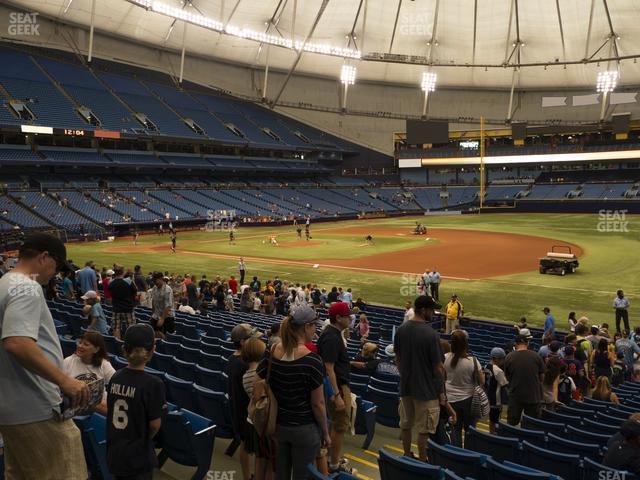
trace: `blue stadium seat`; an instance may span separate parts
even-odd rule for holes
[[[550,450],[560,452],[570,452],[586,458],[597,459],[601,459],[601,449],[599,444],[578,442],[574,441],[549,433],[547,436],[547,448]]]
[[[208,369],[196,364],[195,369],[195,383],[203,387],[216,391],[227,392],[228,388],[228,376],[224,373],[220,371]]]
[[[220,355],[208,353],[200,350],[199,357],[197,363],[199,365],[210,370],[222,371],[223,367],[223,363]]]
[[[187,381],[194,382],[195,380],[195,370],[196,364],[191,362],[186,362],[177,358],[173,359],[174,366],[175,376],[182,379]]]
[[[576,407],[574,406],[561,406],[558,410],[559,413],[568,415],[572,415],[582,417],[592,418],[596,412],[596,408],[590,408],[587,406]]]
[[[612,407],[607,408],[607,415],[618,418],[623,420],[627,420],[631,414],[636,412],[632,409],[627,409],[621,406]]]
[[[178,411],[169,412],[163,420],[162,431],[162,450],[158,458],[161,468],[168,458],[181,465],[193,466],[198,468],[190,480],[203,480],[210,469],[214,446],[215,436],[215,426],[212,421],[186,409],[182,409]]]
[[[128,361],[124,358],[119,356],[115,356],[113,362],[114,369],[118,370],[124,368],[128,366]]]
[[[392,428],[398,428],[400,419],[398,411],[399,403],[399,397],[398,392],[380,390],[369,385],[368,392],[369,392],[367,400],[371,401],[377,406],[376,421],[382,425]]]
[[[486,466],[488,474],[488,480],[543,480],[558,479],[552,475],[509,462],[501,464],[491,458],[487,458]]]
[[[511,461],[518,463],[521,459],[521,451],[519,439],[492,435],[481,431],[471,425],[466,431],[464,445],[466,449],[492,456],[494,458],[499,461]]]
[[[431,465],[418,460],[391,454],[386,449],[379,449],[379,455],[378,462],[381,480],[425,480],[429,479],[436,480],[440,480],[441,476],[441,468],[435,465]]]
[[[541,471],[551,472],[565,480],[579,480],[580,476],[580,458],[578,455],[559,453],[539,447],[524,440],[523,445],[523,462],[526,466],[537,469]]]
[[[59,336],[61,347],[62,347],[63,355],[65,358],[75,353],[77,345],[77,341],[75,340],[68,339],[61,336]]]
[[[515,438],[521,441],[526,440],[536,445],[543,447],[546,445],[546,437],[544,432],[515,427],[503,422],[499,422],[497,426],[497,434],[502,437],[506,437]]]
[[[351,392],[356,395],[360,397],[364,397],[367,395],[367,391],[368,387],[367,384],[356,383],[356,382],[351,381],[349,385]]]
[[[94,412],[83,425],[84,438],[86,442],[85,447],[85,452],[87,452],[89,457],[88,467],[93,474],[101,476],[105,480],[109,480],[112,478],[107,466],[106,443],[106,418]]]
[[[231,424],[228,397],[225,393],[211,390],[198,385],[194,385],[196,404],[197,408],[194,410],[201,415],[212,420],[216,426],[216,436],[223,438],[232,438],[233,434]]]
[[[556,423],[561,423],[565,425],[572,425],[579,428],[582,424],[583,419],[576,415],[567,415],[555,412],[552,412],[547,410],[543,410],[541,415],[543,420]]]
[[[375,434],[375,423],[377,406],[371,402],[358,397],[356,401],[357,405],[357,410],[355,424],[355,433],[359,435],[365,435],[365,439],[362,446],[363,449],[368,449],[372,441]]]
[[[444,474],[444,479],[447,480],[473,480],[468,477],[462,478],[464,477],[459,476],[454,472],[450,470],[446,469],[443,470]]]
[[[577,442],[581,442],[591,444],[596,444],[602,447],[606,445],[611,435],[605,435],[597,433],[592,432],[582,428],[578,428],[571,426],[567,426],[567,438],[572,441]]]
[[[167,355],[176,356],[178,355],[180,344],[175,342],[169,342],[165,340],[160,340],[162,341],[158,342],[156,350]]]
[[[168,374],[165,374],[165,382],[167,389],[167,399],[174,403],[182,409],[183,408],[190,410],[195,411],[195,404],[193,390],[193,382],[186,381]]]
[[[188,362],[197,363],[199,359],[200,351],[197,349],[187,347],[183,345],[179,345],[178,352],[175,356],[180,359]]]
[[[428,441],[429,459],[430,463],[453,471],[460,476],[473,478],[477,476],[486,461],[486,455],[455,447],[448,445],[442,446],[429,439]]]
[[[619,426],[610,425],[588,419],[584,419],[584,429],[591,432],[606,435],[613,435],[619,431]]]
[[[176,374],[174,367],[173,356],[168,354],[161,353],[157,351],[154,353],[150,362],[150,366],[158,370],[163,371],[169,374],[174,375]]]
[[[549,433],[551,432],[559,434],[564,434],[565,430],[565,425],[561,423],[550,422],[531,417],[527,415],[523,415],[521,424],[523,428],[531,430],[535,430]]]
[[[625,419],[603,413],[604,412],[597,412],[594,420],[598,422],[619,427],[623,423]]]

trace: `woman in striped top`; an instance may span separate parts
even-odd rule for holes
[[[330,438],[327,427],[323,388],[324,367],[321,358],[305,346],[315,335],[317,318],[315,310],[305,305],[297,307],[284,319],[280,330],[282,341],[272,349],[272,364],[269,384],[278,403],[276,438],[277,443],[276,476],[277,480],[302,480],[307,478],[307,465],[314,462],[321,445],[325,448],[330,447]],[[265,357],[256,370],[260,378],[266,378],[269,359]]]

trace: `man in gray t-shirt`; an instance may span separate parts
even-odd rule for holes
[[[0,431],[5,443],[6,470],[12,472],[14,478],[43,478],[43,472],[47,472],[47,478],[88,478],[79,430],[71,420],[62,420],[62,393],[70,406],[83,406],[89,401],[89,389],[84,383],[66,375],[62,370],[62,351],[53,320],[46,303],[41,285],[46,285],[56,272],[66,266],[66,250],[60,239],[44,233],[35,233],[26,238],[20,249],[18,265],[0,279],[0,377],[2,381],[2,398],[0,402]]]
[[[155,286],[151,289],[152,307],[152,325],[156,331],[164,334],[168,332],[174,334],[175,328],[173,291],[167,284],[161,272],[155,272],[152,277]]]

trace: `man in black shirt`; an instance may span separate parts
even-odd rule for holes
[[[414,305],[414,317],[406,321],[397,329],[394,341],[395,358],[400,374],[400,425],[404,454],[407,458],[414,456],[411,450],[412,430],[415,426],[418,431],[418,452],[420,460],[427,461],[426,447],[429,436],[435,434],[439,419],[441,405],[445,404],[443,383],[445,374],[443,364],[443,358],[438,335],[428,323],[432,321],[434,309],[442,307],[430,297],[424,295],[416,298]]]
[[[157,465],[157,460],[152,439],[160,428],[162,416],[166,408],[164,384],[160,379],[144,372],[145,364],[150,360],[155,348],[155,337],[153,329],[149,325],[140,324],[130,327],[125,334],[124,351],[129,363],[127,367],[115,372],[107,388],[107,461],[109,470],[116,480],[152,480],[153,470]]]
[[[135,324],[134,309],[134,301],[137,293],[137,289],[131,278],[124,278],[124,268],[116,264],[114,272],[114,277],[109,284],[109,289],[112,296],[113,320],[113,332],[115,337],[120,339],[123,325],[126,329]]]
[[[517,334],[515,341],[515,350],[507,355],[504,364],[504,372],[509,383],[508,388],[509,398],[507,414],[507,422],[511,425],[519,424],[523,413],[533,417],[538,417],[540,405],[542,401],[542,384],[545,368],[544,363],[538,353],[527,349],[530,338],[524,334]]]
[[[331,474],[341,470],[341,452],[344,434],[350,427],[349,408],[351,401],[351,393],[349,387],[350,361],[347,349],[343,339],[342,332],[349,326],[352,312],[347,304],[343,302],[338,302],[331,305],[328,312],[330,323],[323,331],[317,343],[318,353],[322,358],[326,369],[326,373],[336,395],[328,402],[327,409],[331,424],[331,436],[330,463],[329,468]]]
[[[635,475],[640,475],[640,422],[633,420],[627,420],[621,426],[618,439],[608,444],[608,448],[604,458],[603,464],[608,467],[622,471],[627,471]]]
[[[189,306],[190,306],[195,310],[197,310],[199,306],[198,289],[197,291],[196,280],[195,274],[190,277],[191,282],[186,285],[186,292]]]
[[[231,340],[234,344],[236,351],[228,358],[228,391],[231,414],[232,427],[235,441],[240,443],[240,461],[244,480],[250,480],[250,475],[249,456],[244,447],[245,426],[248,413],[249,398],[243,386],[243,377],[249,367],[242,360],[241,355],[242,347],[246,340],[254,336],[261,337],[261,333],[246,323],[235,325],[231,332]]]

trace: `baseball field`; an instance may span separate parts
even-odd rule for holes
[[[541,325],[543,321],[542,307],[549,306],[555,315],[559,328],[565,327],[568,312],[574,310],[578,316],[586,315],[594,323],[613,322],[612,301],[618,288],[623,288],[631,303],[630,316],[634,324],[635,302],[640,300],[640,225],[637,217],[627,215],[507,214],[410,217],[311,224],[310,239],[299,238],[293,226],[278,227],[238,228],[235,243],[230,243],[227,231],[206,232],[202,231],[178,232],[176,253],[171,253],[169,235],[142,235],[134,247],[131,237],[109,242],[95,242],[68,245],[69,255],[77,265],[93,259],[99,267],[118,263],[130,267],[140,263],[144,271],[159,270],[177,274],[193,273],[199,278],[203,273],[210,277],[236,275],[238,258],[243,255],[247,266],[247,278],[256,276],[263,281],[277,276],[292,282],[315,283],[328,289],[334,286],[351,287],[355,298],[360,297],[366,302],[400,306],[415,297],[418,275],[435,266],[443,276],[439,297],[444,302],[453,292],[457,293],[468,315],[513,322],[525,314],[532,325]],[[576,273],[564,276],[539,274],[537,260],[555,245],[567,245],[579,256],[580,266]],[[428,226],[427,236],[411,234],[417,220]],[[364,239],[369,235],[373,237],[371,244]],[[278,245],[270,244],[273,236]]]

